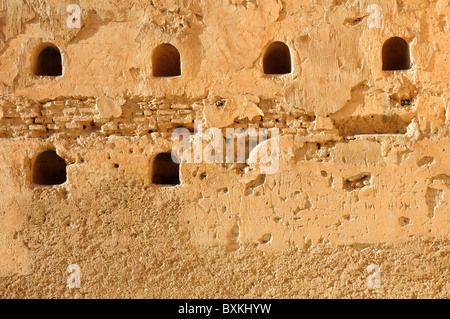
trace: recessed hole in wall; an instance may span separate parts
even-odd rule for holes
[[[363,173],[356,175],[344,180],[343,187],[344,190],[351,191],[361,189],[371,184],[371,174],[369,173]]]
[[[154,49],[152,57],[152,62],[153,76],[158,77],[173,77],[181,75],[181,64],[179,50],[170,44],[166,43],[160,45]]]
[[[401,116],[397,114],[390,115],[382,115],[360,116],[353,116],[343,119],[335,119],[335,126],[339,131],[339,133],[345,136],[350,136],[368,134],[393,134],[395,133],[406,134],[408,125],[412,122],[413,116]]]
[[[176,185],[180,184],[179,173],[179,164],[172,161],[171,153],[160,153],[153,159],[152,168],[152,184],[169,185]]]
[[[60,192],[61,195],[63,199],[67,199],[69,194],[69,193],[67,189],[62,189]]]
[[[403,38],[397,37],[392,37],[385,42],[382,49],[382,56],[383,64],[382,69],[387,71],[400,70],[405,70],[410,69],[410,57],[409,46],[407,42]]]
[[[434,163],[434,158],[430,156],[425,156],[421,158],[417,161],[417,164],[419,167],[424,165],[428,165],[429,164]]]
[[[227,101],[226,99],[220,99],[216,101],[215,104],[218,107],[224,107],[226,105]]]
[[[227,194],[228,192],[228,187],[226,187],[218,189],[218,193],[223,193]]]
[[[120,165],[116,163],[117,164],[114,164],[115,169],[116,168],[119,168],[120,166]]]
[[[291,65],[291,57],[289,48],[286,44],[282,42],[277,41],[272,43],[271,43],[264,53],[263,62],[263,70],[265,74],[269,74],[278,75],[291,73],[292,68]]]
[[[412,99],[402,99],[401,102],[401,106],[410,106],[412,101],[410,100]]]
[[[200,174],[200,179],[202,180],[206,179],[207,175],[205,172],[204,172]]]
[[[327,172],[323,170],[321,172],[322,177],[327,177]]]
[[[257,195],[261,193],[258,191],[258,187],[261,189],[263,186],[266,180],[266,175],[264,174],[259,174],[255,179],[247,183],[244,192],[245,195],[248,196],[252,195],[259,196]]]
[[[33,75],[46,76],[62,76],[62,60],[60,51],[57,46],[51,43],[44,43],[35,48],[32,54],[31,61],[31,66]]]
[[[271,241],[272,237],[272,235],[268,233],[269,234],[264,234],[259,240],[261,244],[267,244]]]
[[[354,18],[346,18],[344,21],[344,25],[349,26],[354,26],[358,24],[362,21],[363,21],[364,17],[358,17]]]
[[[43,185],[56,185],[61,184],[65,182],[67,178],[66,173],[66,164],[64,160],[57,155],[55,151],[46,151],[37,156],[33,166],[33,176],[32,180],[34,184]]]
[[[401,226],[403,227],[409,225],[411,222],[410,218],[402,216],[402,217],[399,218],[398,221],[400,225]]]

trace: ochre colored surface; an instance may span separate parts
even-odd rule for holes
[[[71,2],[0,0],[0,298],[26,297],[55,298],[131,297],[146,298],[315,298],[320,297],[343,298],[450,298],[450,102],[449,77],[450,71],[449,0],[334,1],[330,0],[262,0],[256,1],[214,0],[176,0],[80,1],[82,29],[68,29],[66,7]],[[202,128],[280,128],[280,164],[276,174],[263,175],[255,164],[180,164],[180,185],[155,185],[152,181],[153,158],[175,146],[170,133],[179,126],[193,129],[195,119],[202,122]],[[67,182],[47,187],[33,183],[33,167],[38,154],[53,149],[67,163]],[[166,42],[179,50],[182,76],[155,78],[152,67],[152,51]],[[382,47],[392,37],[403,37],[410,49],[410,68],[402,71],[382,71]],[[49,42],[61,51],[63,76],[55,77],[33,75],[36,49]],[[280,75],[263,74],[264,52],[274,41],[284,42],[290,49],[292,73]],[[69,264],[79,264],[81,271],[81,288],[67,288]],[[382,287],[369,290],[367,266],[380,265]],[[378,4],[381,9],[380,28],[369,28],[367,5]]]

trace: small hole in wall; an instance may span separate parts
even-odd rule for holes
[[[201,173],[200,176],[201,181],[202,180],[206,179],[207,175],[206,173]]]
[[[60,189],[60,194],[63,199],[67,200],[69,193],[67,189],[62,189],[61,191]]]
[[[222,99],[220,99],[216,101],[215,104],[217,107],[224,107],[226,105],[227,101],[228,100]]]
[[[218,188],[218,193],[223,193],[227,194],[229,190],[228,187],[224,187],[219,189]]]
[[[265,234],[261,237],[259,241],[260,241],[261,244],[267,244],[271,241],[272,237],[272,235],[268,233],[266,234]]]
[[[410,218],[402,216],[398,219],[399,225],[403,227],[408,225],[412,223],[411,222]]]
[[[385,42],[382,49],[382,58],[383,64],[382,69],[388,71],[401,70],[405,70],[410,69],[410,57],[409,46],[407,42],[403,38],[397,37],[392,37]]]
[[[180,184],[179,173],[179,164],[174,162],[171,157],[171,153],[160,153],[153,159],[152,168],[152,183],[162,185],[176,185]]]
[[[411,100],[409,99],[404,99],[402,100],[401,101],[401,106],[410,106],[411,104]]]
[[[66,172],[66,164],[64,160],[57,155],[55,151],[46,151],[37,156],[33,166],[33,177],[32,179],[34,184],[43,185],[56,185],[64,183],[67,179]]]
[[[120,165],[116,163],[115,165],[114,163],[114,168],[119,168],[120,166]]]
[[[158,77],[173,77],[181,75],[181,69],[180,54],[177,48],[170,44],[166,43],[160,45],[154,49],[152,57],[152,62],[153,76]]]
[[[266,50],[264,54],[263,61],[263,70],[265,74],[279,75],[291,73],[291,57],[289,48],[286,44],[282,42],[277,41],[270,44]]]
[[[62,75],[62,62],[60,50],[54,44],[48,43],[44,43],[34,49],[31,60],[32,71],[34,75],[45,76],[52,76],[54,77]]]

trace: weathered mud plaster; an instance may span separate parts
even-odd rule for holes
[[[52,0],[1,0],[0,11],[0,297],[432,297],[449,297],[450,163],[449,23],[450,5],[447,0],[390,0],[386,1],[278,0],[245,1],[223,0],[178,0],[80,1],[82,28],[67,29],[67,2]],[[193,132],[195,119],[203,128],[280,129],[279,171],[265,175],[247,151],[247,163],[224,164],[183,163],[179,166],[179,185],[154,185],[152,164],[156,154],[169,152],[176,142],[171,139],[172,130],[183,126]],[[66,162],[67,182],[47,187],[33,183],[33,169],[38,154],[51,149]],[[383,72],[382,45],[391,37],[401,37],[409,44],[410,69]],[[153,77],[152,54],[155,47],[168,42],[179,51],[181,76]],[[50,42],[60,50],[62,75],[55,77],[33,75],[35,48]],[[292,72],[280,75],[264,74],[263,57],[269,45],[276,40],[288,45]],[[365,282],[369,263],[383,266],[383,287],[376,291],[368,289]],[[74,263],[80,265],[83,278],[80,290],[66,288],[66,267]],[[368,28],[368,4],[378,4],[382,13],[379,28]]]

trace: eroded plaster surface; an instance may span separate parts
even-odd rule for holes
[[[450,163],[449,22],[450,4],[447,0],[363,1],[300,0],[217,1],[179,0],[80,1],[82,28],[67,28],[67,1],[42,0],[25,1],[1,0],[0,7],[0,291],[1,297],[209,297],[284,297],[449,297]],[[158,153],[170,151],[176,142],[170,138],[173,130],[182,126],[193,132],[196,119],[202,128],[280,129],[279,169],[273,174],[265,174],[254,163],[181,163],[179,186],[152,184],[152,160]],[[52,187],[33,184],[33,166],[39,153],[53,149],[67,164],[67,182]],[[161,43],[171,43],[180,53],[182,75],[168,78],[152,76],[152,51]],[[61,52],[62,76],[54,77],[32,75],[33,49],[46,42],[56,45]],[[382,48],[385,41],[394,36],[404,38],[410,49],[411,69],[396,71],[382,71]],[[285,42],[291,53],[292,73],[279,76],[263,74],[263,55],[273,41]],[[66,288],[67,265],[79,264],[82,274],[82,287],[77,289]],[[382,287],[368,290],[366,267],[373,263],[382,267]],[[381,10],[379,27],[369,28],[367,6],[377,4]]]

